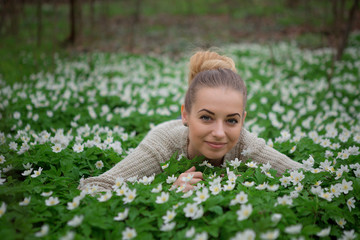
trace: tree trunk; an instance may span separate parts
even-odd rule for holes
[[[93,30],[94,30],[95,20],[95,7],[94,9],[95,0],[90,0],[90,29]]]
[[[347,45],[348,41],[353,25],[354,22],[356,9],[357,9],[359,4],[359,0],[354,0],[353,4],[350,10],[349,11],[349,15],[347,19],[345,31],[341,33],[342,37],[338,46],[337,50],[336,59],[334,60],[338,61],[341,60],[343,53]]]
[[[69,20],[70,28],[70,34],[66,41],[67,43],[74,44],[76,40],[76,20],[75,16],[76,12],[76,8],[77,4],[76,5],[77,0],[70,0],[69,6],[70,8]]]
[[[42,38],[42,0],[37,0],[37,46],[41,46]]]

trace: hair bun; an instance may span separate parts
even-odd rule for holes
[[[222,56],[215,52],[207,51],[200,51],[196,53],[190,58],[189,71],[189,76],[188,80],[189,86],[196,74],[203,71],[222,68],[229,69],[236,73],[237,72],[234,61],[230,58],[225,56]]]

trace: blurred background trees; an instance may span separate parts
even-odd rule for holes
[[[34,52],[33,67],[41,69],[52,61],[44,62],[43,54],[74,54],[78,52],[101,51],[121,51],[133,53],[154,53],[165,54],[175,57],[199,47],[221,46],[223,44],[245,42],[271,43],[278,41],[296,41],[300,47],[316,48],[323,47],[333,47],[337,49],[333,62],[341,59],[351,31],[360,30],[359,0],[319,0],[315,1],[301,0],[280,0],[274,1],[260,0],[107,0],[0,0],[0,57],[5,60],[0,62],[0,72],[4,65],[8,69],[20,60],[16,56],[21,55],[24,50]]]

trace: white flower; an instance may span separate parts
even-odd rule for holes
[[[10,142],[9,147],[11,150],[17,151],[18,145],[16,142]]]
[[[263,233],[260,235],[261,239],[268,240],[270,240],[277,239],[279,235],[279,230],[277,229],[273,231],[268,231],[264,233]]]
[[[125,193],[125,198],[124,196],[123,200],[125,204],[128,203],[132,202],[135,199],[136,195],[136,189],[132,190],[128,189]]]
[[[305,177],[305,176],[302,172],[294,171],[290,173],[290,175],[292,183],[295,185],[296,185],[302,181]]]
[[[292,205],[293,201],[291,197],[287,195],[282,196],[284,197],[278,197],[277,200],[277,204],[284,205]]]
[[[165,181],[169,184],[173,183],[177,180],[177,176],[176,178],[173,174],[172,176],[168,176],[167,180]]]
[[[49,226],[46,224],[42,226],[40,231],[35,233],[35,236],[38,237],[42,237],[47,235],[49,231]]]
[[[241,159],[240,162],[238,158],[233,159],[235,160],[230,161],[230,164],[229,165],[234,167],[235,168],[239,167],[241,163]]]
[[[254,231],[250,229],[247,229],[243,232],[239,232],[232,238],[229,240],[244,240],[242,239],[251,240],[255,240],[256,235]]]
[[[0,164],[2,164],[6,162],[5,157],[2,155],[0,155]]]
[[[125,220],[128,216],[129,210],[129,208],[125,208],[124,212],[119,212],[117,216],[115,217],[114,218],[115,221],[121,221]]]
[[[162,192],[160,196],[157,196],[156,201],[157,204],[162,204],[168,201],[169,199],[169,193],[167,192]]]
[[[234,183],[227,181],[227,184],[223,186],[223,190],[226,191],[230,191],[234,189],[235,185]]]
[[[244,204],[248,202],[248,195],[242,191],[240,193],[236,195],[235,199],[231,200],[230,205],[234,205],[238,203],[240,204]]]
[[[135,238],[137,235],[136,230],[128,227],[126,227],[126,228],[122,233],[122,240],[129,240]]]
[[[158,186],[157,187],[152,189],[151,192],[154,193],[158,193],[162,191],[162,184],[158,184]]]
[[[168,168],[169,164],[169,163],[162,165],[161,167],[163,170],[167,168]]]
[[[277,184],[273,184],[275,185],[268,185],[267,188],[269,191],[277,191],[279,189],[279,185]]]
[[[246,163],[244,164],[250,168],[257,168],[258,166],[256,165],[258,164],[252,161]]]
[[[183,210],[185,214],[185,216],[194,220],[194,219],[198,219],[198,218],[202,217],[203,214],[203,210],[202,206],[199,206],[195,203],[192,204],[188,203]]]
[[[253,152],[253,150],[249,148],[245,150],[243,150],[241,154],[246,157],[249,157]]]
[[[208,239],[208,235],[207,232],[201,232],[203,233],[199,233],[195,235],[194,240],[207,240]]]
[[[20,119],[21,115],[18,111],[17,111],[13,113],[13,118],[16,119]]]
[[[330,191],[335,197],[339,197],[341,193],[341,184],[337,184],[335,185],[331,185],[330,187]]]
[[[68,210],[72,210],[76,208],[80,205],[80,198],[82,198],[78,196],[74,198],[72,202],[68,202],[67,205],[68,205],[67,208]]]
[[[342,237],[341,236],[340,240],[351,240],[356,239],[357,234],[356,234],[354,230],[353,229],[350,231],[344,231]]]
[[[295,225],[289,226],[285,228],[285,232],[289,234],[298,234],[300,233],[302,228],[302,224],[299,224]]]
[[[102,161],[100,160],[96,162],[95,165],[97,169],[102,169],[104,165]]]
[[[0,218],[5,214],[7,205],[5,204],[7,203],[3,202],[0,208]]]
[[[84,145],[82,144],[78,144],[78,143],[73,146],[73,151],[77,153],[80,153],[84,151]]]
[[[58,204],[59,202],[59,201],[58,197],[50,197],[49,199],[45,200],[45,204],[48,206],[53,206]]]
[[[111,191],[107,191],[104,195],[102,195],[98,198],[96,199],[100,202],[104,202],[109,200],[112,196],[112,195]]]
[[[315,235],[319,236],[317,237],[324,237],[328,236],[331,230],[331,226],[327,227],[329,228],[323,229]]]
[[[32,165],[31,163],[26,163],[28,164],[23,164],[23,167],[28,170],[31,169]]]
[[[192,180],[192,179],[194,175],[195,174],[191,174],[189,173],[184,177],[182,177],[182,181],[186,183]]]
[[[351,198],[347,200],[347,205],[349,209],[350,213],[353,207],[355,210],[355,204],[356,200],[355,202],[354,197],[351,197]]]
[[[161,231],[165,231],[165,232],[173,230],[176,224],[175,222],[170,223],[168,222],[166,223],[164,223],[160,228]]]
[[[199,204],[202,202],[204,202],[210,197],[209,192],[207,188],[205,188],[201,191],[197,191],[196,193],[196,197],[193,200]]]
[[[296,149],[296,145],[294,146],[290,149],[289,153],[294,153]]]
[[[300,182],[295,188],[295,191],[299,192],[303,190],[303,186]]]
[[[343,218],[339,219],[337,219],[336,222],[343,230],[345,223],[346,225],[346,220]]]
[[[175,218],[176,214],[174,210],[171,211],[169,210],[168,209],[166,215],[162,217],[165,223],[169,223],[170,222]]]
[[[145,185],[147,185],[152,184],[150,183],[154,180],[155,176],[156,175],[153,175],[149,177],[145,176],[143,178],[139,179],[139,183],[141,183]]]
[[[42,191],[41,196],[46,197],[47,197],[51,196],[53,192],[51,191],[47,192],[43,192]]]
[[[276,213],[271,216],[271,221],[276,224],[281,220],[282,216],[283,215],[279,214]]]
[[[258,189],[256,190],[263,190],[267,188],[268,187],[268,183],[267,182],[263,182],[265,183],[260,184],[254,188]]]
[[[112,187],[115,191],[124,184],[125,180],[124,182],[124,178],[120,177],[117,177],[115,181],[115,183]]]
[[[183,198],[187,198],[191,196],[192,196],[193,192],[193,190],[189,190],[188,192],[184,193],[185,194],[181,197]],[[181,189],[181,191],[182,191],[182,190]]]
[[[26,206],[30,203],[31,197],[25,197],[23,201],[18,203],[20,204],[18,205],[22,206]]]
[[[31,167],[29,170],[25,170],[22,174],[23,176],[27,176],[31,174],[33,169]]]
[[[196,228],[192,227],[188,230],[187,230],[185,234],[186,238],[191,238],[195,233],[195,229]]]
[[[58,240],[73,240],[75,236],[75,233],[72,231],[68,231],[66,235],[59,238],[61,239]]]
[[[289,185],[290,185],[291,178],[289,177],[283,176],[279,179],[280,181],[282,186],[287,187]]]
[[[52,151],[56,153],[58,153],[62,151],[63,149],[61,145],[62,144],[57,143],[53,146],[52,147]]]
[[[128,189],[127,185],[125,184],[124,184],[118,189],[116,189],[116,194],[117,196],[121,196],[125,195],[125,194]]]
[[[331,202],[333,197],[333,194],[329,192],[322,192],[320,195],[320,197],[327,200],[327,201]]]
[[[247,204],[249,205],[242,205],[240,209],[240,210],[237,211],[238,218],[236,219],[239,221],[241,221],[247,219],[251,214],[253,209],[251,204]]]
[[[217,184],[215,185],[211,185],[209,188],[212,194],[215,195],[219,194],[220,193],[222,189],[221,184]]]
[[[74,227],[79,227],[77,226],[81,225],[82,222],[84,217],[83,215],[75,215],[74,218],[67,222],[67,225]]]
[[[266,163],[268,164],[264,164],[260,167],[261,171],[261,172],[266,173],[271,169],[271,166],[269,162]]]
[[[251,187],[256,183],[254,181],[250,182],[246,181],[242,184],[247,187]]]
[[[347,194],[348,194],[349,191],[353,190],[352,183],[352,181],[347,182],[344,178],[341,184],[341,188],[340,189],[342,193]]]

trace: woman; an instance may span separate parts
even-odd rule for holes
[[[190,60],[189,87],[186,94],[185,103],[181,108],[182,119],[169,121],[161,124],[151,130],[135,150],[111,169],[97,177],[91,177],[84,180],[81,184],[81,188],[87,185],[97,185],[99,191],[111,189],[117,177],[127,179],[135,176],[139,177],[157,174],[162,171],[160,164],[168,160],[176,152],[184,155],[191,159],[197,156],[202,156],[210,163],[215,166],[220,166],[224,161],[236,159],[245,160],[249,158],[256,162],[263,164],[268,163],[281,174],[287,169],[298,169],[302,165],[266,145],[264,140],[256,137],[243,128],[246,113],[245,109],[247,93],[246,87],[243,81],[237,73],[233,60],[213,52],[204,52],[200,51],[193,55]],[[185,191],[192,189],[194,184],[202,180],[202,172],[196,172],[195,166],[182,173],[174,184],[179,186],[185,184],[181,179],[190,173],[194,175],[190,182],[186,186]]]

